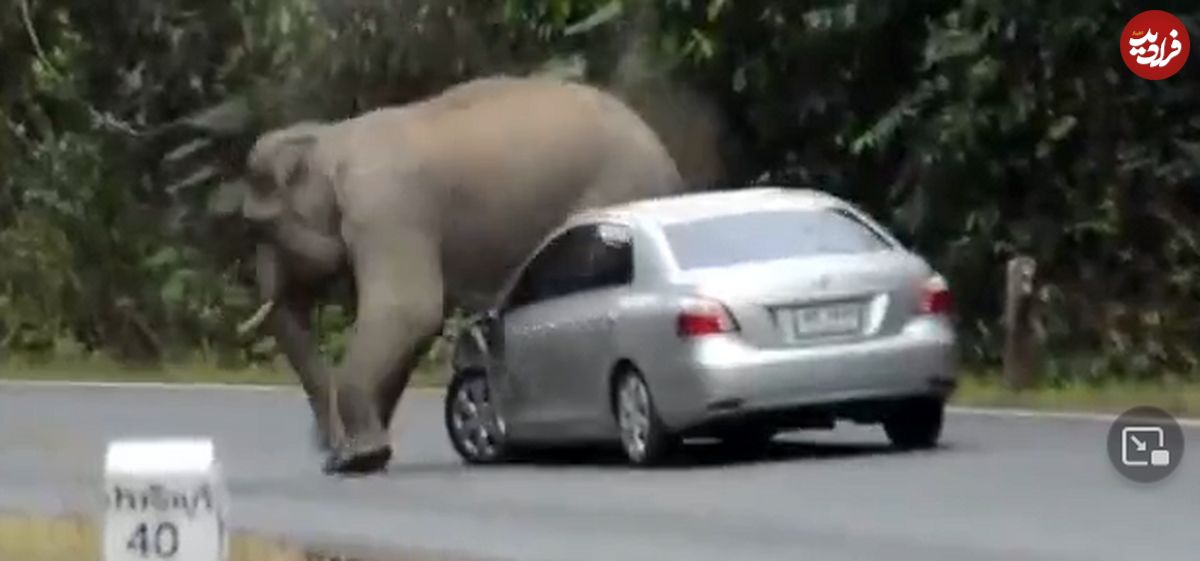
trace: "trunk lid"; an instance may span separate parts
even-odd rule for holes
[[[759,348],[792,348],[835,343],[859,341],[896,333],[917,310],[921,285],[933,272],[923,259],[904,250],[885,251],[844,255],[825,255],[743,264],[721,268],[691,270],[680,273],[677,280],[698,294],[717,299],[727,307],[737,323],[740,337]]]

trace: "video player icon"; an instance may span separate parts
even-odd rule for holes
[[[1170,466],[1170,450],[1166,449],[1165,436],[1164,430],[1160,427],[1152,426],[1135,426],[1122,429],[1122,463],[1127,466],[1145,466],[1150,465],[1158,467]]]
[[[1141,406],[1128,410],[1117,418],[1108,431],[1107,445],[1110,461],[1119,473],[1130,480],[1141,483],[1151,483],[1162,480],[1171,474],[1183,459],[1184,447],[1183,433],[1179,425],[1168,413],[1155,407]]]

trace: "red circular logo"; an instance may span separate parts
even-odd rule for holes
[[[1139,77],[1150,80],[1161,80],[1176,74],[1183,66],[1189,55],[1190,43],[1187,29],[1179,19],[1170,13],[1159,10],[1148,10],[1137,15],[1128,22],[1123,31],[1120,45],[1122,57],[1128,68]]]

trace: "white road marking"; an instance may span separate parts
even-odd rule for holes
[[[213,383],[133,382],[120,382],[0,379],[0,388],[96,389],[155,390],[190,391],[196,390],[205,391],[287,392],[301,394],[301,388],[297,385],[231,384]],[[1076,420],[1111,423],[1117,418],[1118,414],[1068,411],[1047,411],[1013,408],[959,406],[949,406],[947,412],[960,415]],[[438,387],[413,387],[406,392],[441,395],[445,389]],[[1174,417],[1179,425],[1191,428],[1200,428],[1200,418]]]
[[[226,391],[281,392],[300,392],[299,386],[251,384],[191,383],[156,382],[110,382],[88,381],[46,380],[26,380],[6,379],[0,381],[0,388],[67,389],[117,389],[140,390],[181,390]]]
[[[197,391],[245,391],[252,392],[303,393],[299,385],[232,384],[222,383],[145,382],[112,382],[90,381],[0,379],[0,389],[8,388],[55,389],[91,389]],[[442,388],[422,387],[415,387],[407,391],[411,392],[425,393],[430,392],[443,393]]]
[[[1018,418],[1033,418],[1075,420],[1111,423],[1120,415],[1112,413],[1100,413],[1065,411],[1044,411],[1014,408],[995,408],[981,407],[949,406],[946,412],[963,415],[989,416]],[[1200,428],[1200,418],[1174,417],[1175,421],[1181,426],[1192,428]]]

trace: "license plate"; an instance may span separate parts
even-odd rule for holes
[[[843,303],[838,304],[781,309],[777,313],[778,324],[786,339],[793,340],[810,337],[853,333],[861,330],[862,320],[862,305],[855,303]]]

